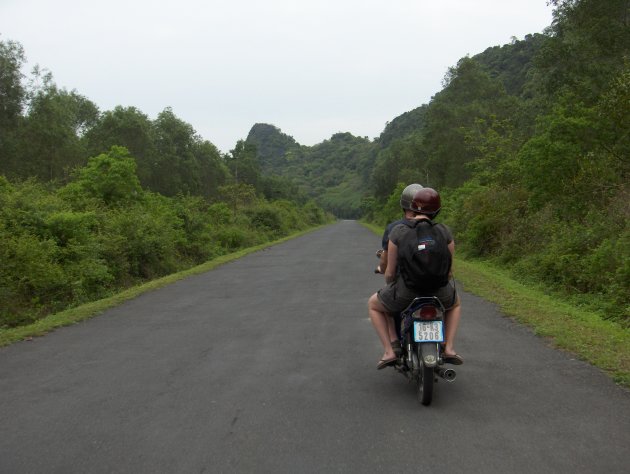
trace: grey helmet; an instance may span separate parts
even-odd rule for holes
[[[400,202],[401,208],[404,210],[412,210],[412,202],[416,193],[424,187],[419,184],[415,183],[409,185],[405,187],[401,195]]]

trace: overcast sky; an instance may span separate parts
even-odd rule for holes
[[[428,101],[440,88],[445,72],[463,56],[476,54],[491,46],[509,43],[512,37],[522,39],[526,34],[540,32],[551,23],[551,9],[545,0],[107,0],[0,0],[0,39],[18,41],[24,46],[30,69],[35,63],[51,71],[58,86],[83,94],[103,111],[119,105],[136,107],[153,119],[169,105],[179,118],[191,124],[200,135],[227,153],[239,139],[245,139],[254,122],[272,123],[304,145],[317,144],[339,131],[372,138],[379,136],[387,121]]]

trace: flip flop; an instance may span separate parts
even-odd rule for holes
[[[444,354],[442,356],[444,364],[445,363],[446,363],[454,365],[462,365],[464,362],[463,358],[457,354],[448,355]]]
[[[381,359],[377,365],[377,370],[380,370],[388,366],[394,365],[397,361],[398,359],[396,358],[392,358],[394,359],[389,359],[387,360]]]

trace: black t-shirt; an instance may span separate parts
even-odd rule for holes
[[[394,227],[405,222],[405,219],[401,219],[396,221],[395,221],[387,225],[382,238],[382,249],[386,251],[387,251],[388,247],[389,240],[389,236]]]

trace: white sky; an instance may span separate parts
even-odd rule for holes
[[[428,101],[440,88],[445,72],[463,56],[477,54],[488,47],[508,43],[513,36],[522,39],[526,34],[540,32],[551,23],[551,9],[545,0],[105,0],[0,0],[0,39],[18,41],[24,46],[30,69],[35,63],[51,71],[58,86],[75,90],[97,104],[101,110],[111,110],[117,105],[136,107],[153,119],[168,105],[179,118],[191,124],[199,134],[225,152],[233,148],[238,139],[245,139],[254,122],[272,123],[304,145],[314,145],[341,131],[371,138],[379,136],[387,121]]]

